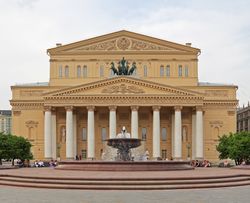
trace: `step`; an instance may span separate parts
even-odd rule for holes
[[[189,184],[173,185],[114,185],[69,185],[49,184],[42,184],[36,183],[38,184],[28,183],[13,182],[7,181],[0,181],[0,185],[12,186],[19,187],[27,187],[38,188],[59,189],[74,189],[95,190],[159,190],[180,189],[195,189],[206,188],[227,187],[234,187],[239,186],[250,185],[250,181],[248,179],[247,181],[243,181],[226,183],[202,184],[198,184],[194,185]]]
[[[129,180],[129,181],[125,179],[123,180],[111,180],[113,181],[103,180],[74,180],[66,179],[68,180],[54,179],[53,180],[47,179],[38,179],[32,178],[34,179],[24,177],[20,178],[12,177],[6,176],[8,177],[0,177],[0,181],[4,181],[29,183],[54,184],[63,184],[68,185],[66,184],[77,185],[168,185],[189,184],[210,184],[217,183],[234,182],[245,181],[250,180],[250,177],[242,177],[244,176],[236,177],[232,177],[220,179],[221,178],[209,179],[205,180],[205,179],[183,180],[146,180],[148,179],[142,180],[133,180],[135,181]]]

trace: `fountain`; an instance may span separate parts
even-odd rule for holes
[[[125,126],[123,126],[121,133],[118,134],[116,138],[112,138],[107,140],[107,145],[117,149],[117,157],[114,159],[117,161],[133,161],[133,156],[131,155],[131,151],[130,149],[139,147],[141,144],[141,140],[136,138],[131,138],[129,133],[126,130]]]
[[[60,161],[56,169],[63,170],[70,170],[93,171],[158,171],[181,170],[190,170],[195,168],[190,166],[190,161],[182,161],[148,160],[148,154],[144,154],[147,158],[142,161],[135,161],[133,156],[131,152],[131,149],[139,147],[141,144],[141,140],[136,138],[131,138],[130,134],[127,132],[125,127],[123,127],[121,132],[114,138],[107,139],[107,146],[117,149],[116,157],[113,157],[113,161],[107,160],[68,160]]]

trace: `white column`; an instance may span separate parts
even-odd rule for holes
[[[57,150],[56,135],[56,112],[53,112],[52,115],[52,119],[51,117],[52,121],[52,158],[55,160],[57,157]]]
[[[196,159],[203,159],[204,156],[203,151],[203,112],[201,108],[197,108],[196,113]]]
[[[174,112],[171,116],[171,150],[172,148],[171,152],[171,156],[173,159],[174,155],[174,139],[175,135],[174,137],[175,131],[175,115]]]
[[[94,159],[95,157],[95,136],[94,119],[94,107],[92,106],[87,107],[88,109],[88,120],[87,127],[88,125],[87,132],[87,158],[90,159]]]
[[[74,158],[75,158],[77,154],[77,115],[75,114],[73,114],[73,142],[74,152],[73,150],[74,154],[73,152]]]
[[[52,157],[52,122],[51,109],[49,106],[47,109],[47,106],[45,110],[44,125],[44,153],[45,159],[51,159]]]
[[[192,160],[195,160],[196,158],[196,115],[193,111],[192,116]]]
[[[182,108],[180,107],[175,107],[175,126],[174,131],[175,129],[174,144],[174,159],[178,159],[176,160],[182,159],[182,142],[181,135],[182,131],[181,127],[182,128],[181,111]]]
[[[71,107],[66,107],[66,158],[69,159],[74,159],[74,148],[73,143],[74,143],[73,126],[73,108]]]
[[[131,137],[134,138],[138,138],[138,108],[140,107],[136,106],[131,106],[131,111],[132,109],[131,116]]]
[[[160,151],[160,107],[158,106],[153,106],[153,158],[156,159],[156,158],[161,156]]]
[[[109,106],[109,111],[110,109],[109,116],[109,137],[111,138],[115,138],[116,136],[116,131],[117,133],[116,126],[116,106]]]

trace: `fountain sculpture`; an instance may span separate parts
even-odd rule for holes
[[[131,138],[129,133],[126,130],[125,126],[123,126],[121,133],[118,134],[116,138],[112,138],[107,140],[107,145],[117,149],[117,155],[116,160],[119,161],[133,161],[133,158],[131,154],[131,150],[130,149],[138,147],[141,145],[141,140],[136,138]]]

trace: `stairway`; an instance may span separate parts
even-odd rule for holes
[[[72,189],[95,190],[159,190],[182,189],[195,189],[204,188],[227,187],[232,187],[239,186],[250,185],[250,175],[229,175],[221,176],[205,177],[201,177],[167,178],[134,178],[136,177],[128,178],[89,178],[63,177],[39,177],[31,176],[9,175],[0,174],[0,185],[20,187],[44,188],[55,189]]]

